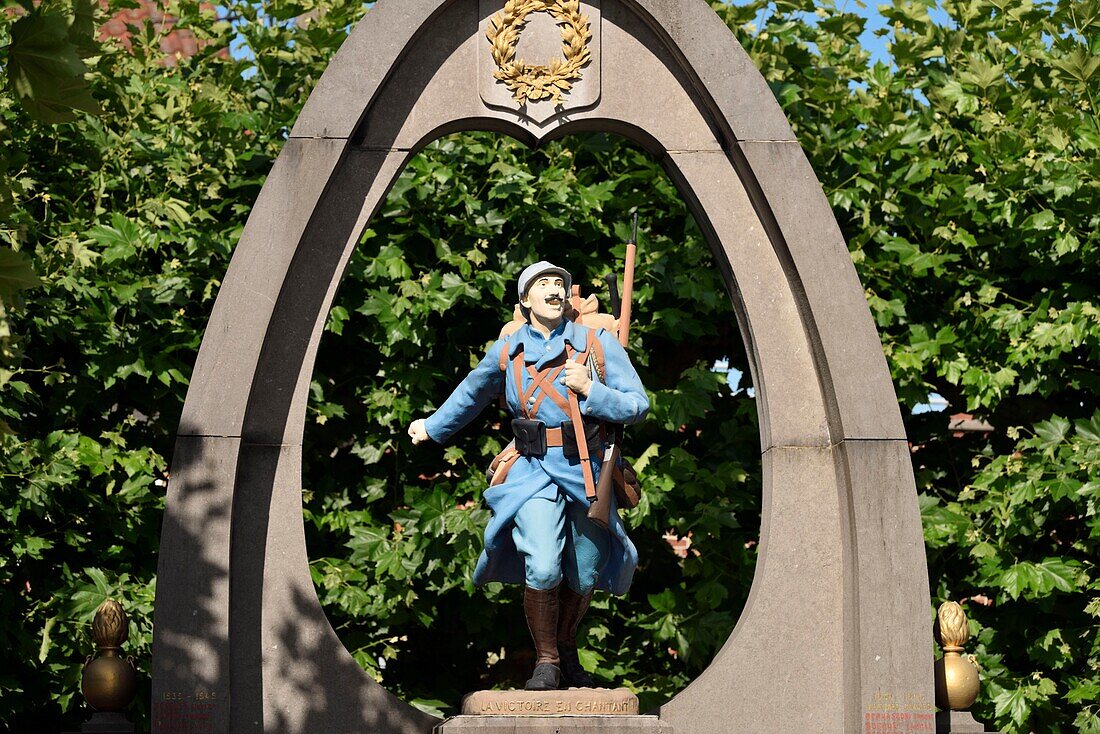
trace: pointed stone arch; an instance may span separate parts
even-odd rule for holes
[[[598,46],[580,102],[547,112],[511,108],[486,84],[484,25],[504,0],[381,0],[356,27],[318,83],[267,179],[233,256],[201,347],[181,421],[162,536],[153,656],[154,731],[172,732],[180,721],[203,721],[213,732],[427,732],[438,721],[397,699],[363,673],[336,637],[323,614],[308,572],[300,493],[301,451],[307,393],[319,339],[342,273],[361,233],[412,155],[433,139],[460,130],[492,130],[535,144],[578,131],[607,131],[631,138],[660,159],[683,195],[712,248],[735,308],[756,388],[764,468],[761,546],[751,594],[736,627],[707,670],[655,713],[676,733],[860,731],[867,716],[888,718],[900,731],[925,731],[932,712],[931,626],[924,549],[908,446],[886,362],[850,256],[819,183],[761,74],[705,0],[584,0]]]

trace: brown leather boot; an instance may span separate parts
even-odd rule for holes
[[[587,611],[592,597],[592,592],[582,596],[576,593],[564,581],[559,587],[559,613],[557,631],[557,647],[560,658],[561,688],[576,687],[593,687],[594,683],[593,679],[581,666],[578,655],[576,637],[580,622]]]
[[[540,590],[525,586],[524,599],[524,609],[527,622],[535,647],[537,656],[534,671],[530,680],[525,685],[526,690],[556,690],[559,686],[561,673],[558,666],[560,662],[556,640],[559,615],[559,589]]]

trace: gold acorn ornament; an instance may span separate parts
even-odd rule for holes
[[[978,671],[972,655],[963,655],[963,646],[969,638],[969,628],[966,616],[961,606],[957,602],[947,601],[940,606],[937,616],[937,638],[943,650],[943,657],[935,663],[936,705],[944,711],[960,711],[968,709],[976,699],[980,684]]]
[[[99,712],[122,712],[130,703],[136,693],[136,672],[131,661],[120,656],[121,648],[128,637],[128,618],[119,602],[108,599],[103,602],[96,612],[92,627],[92,634],[98,647],[97,656],[93,656],[85,665],[82,674],[81,689],[85,699],[92,708]]]

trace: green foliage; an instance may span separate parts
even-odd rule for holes
[[[48,1],[23,13],[0,13],[5,82],[10,90],[20,74],[47,85],[42,97],[0,96],[0,342],[0,426],[15,433],[0,440],[0,614],[0,728],[21,731],[59,730],[64,711],[68,729],[80,722],[79,666],[90,652],[89,623],[96,606],[107,592],[124,602],[133,617],[129,648],[146,679],[137,714],[148,707],[148,673],[157,548],[169,454],[194,356],[234,243],[289,125],[323,66],[362,7],[338,3],[321,6],[330,22],[294,31],[292,58],[277,63],[264,52],[291,45],[290,30],[267,27],[253,5],[234,7],[241,24],[236,28],[196,2],[177,3],[170,9],[201,44],[198,55],[166,67],[158,34],[146,26],[133,29],[129,53],[110,41],[84,57],[87,83],[102,113],[94,118],[82,112],[59,124],[39,107],[54,68],[39,79],[15,58],[27,19],[64,14]],[[259,62],[229,58],[221,51],[237,39],[259,51]],[[97,24],[131,3],[119,2],[95,11]]]
[[[1096,671],[1100,658],[1100,585],[1095,577],[1096,558],[1100,549],[1100,522],[1096,519],[1100,492],[1100,414],[1072,422],[1058,417],[1038,423],[1029,431],[1011,427],[1006,434],[1019,439],[1010,453],[976,455],[972,461],[979,469],[970,484],[957,493],[926,494],[922,499],[930,557],[948,566],[973,589],[982,590],[982,604],[996,603],[996,616],[987,620],[984,614],[975,613],[976,651],[987,680],[987,701],[994,705],[996,717],[1014,728],[1055,730],[1067,711],[1077,711],[1075,726],[1087,731],[1097,726]],[[1032,675],[1021,680],[1010,675],[1022,665],[1033,670]],[[953,584],[942,578],[938,592],[945,597]]]
[[[796,2],[712,3],[764,72],[824,185],[859,270],[906,413],[934,392],[993,424],[992,433],[953,437],[942,414],[909,415],[935,602],[949,597],[966,603],[985,683],[976,714],[1004,731],[1100,731],[1097,550],[1100,319],[1093,286],[1099,236],[1096,89],[1100,10],[1097,0],[886,5],[891,63],[873,63],[858,41],[865,21],[830,4]],[[411,449],[403,433],[409,420],[436,405],[483,351],[509,313],[513,278],[536,254],[567,262],[589,291],[621,261],[631,211],[643,222],[633,353],[654,401],[653,417],[630,432],[628,448],[647,486],[642,504],[627,517],[644,560],[629,598],[596,601],[581,658],[601,681],[623,681],[654,706],[696,676],[729,634],[752,580],[759,507],[758,439],[753,401],[708,369],[717,357],[746,368],[727,300],[702,237],[660,165],[621,139],[582,135],[529,151],[514,141],[483,134],[445,137],[414,158],[362,239],[327,323],[311,391],[303,497],[313,577],[327,613],[362,667],[425,710],[452,711],[463,689],[518,681],[529,664],[515,588],[473,589],[467,579],[482,542],[481,468],[502,442],[495,407],[445,450]],[[96,24],[128,3],[44,3],[0,14],[0,60],[8,93],[0,100],[0,433],[0,536],[0,727],[37,731],[79,721],[78,666],[89,651],[88,620],[106,594],[124,600],[132,614],[131,653],[147,673],[157,544],[172,441],[194,355],[231,252],[270,165],[314,83],[364,7],[339,0],[226,5],[216,12],[189,0],[169,8],[200,43],[197,55],[165,66],[154,30],[135,27],[130,50],[91,42]],[[666,537],[691,539],[681,558]]]
[[[7,86],[31,115],[47,123],[69,122],[76,119],[78,110],[97,115],[99,107],[85,78],[88,69],[81,58],[97,53],[93,39],[95,6],[91,0],[73,0],[71,7],[60,8],[58,3],[47,2],[37,5],[27,2],[19,8],[25,12],[10,28],[10,42],[6,49]]]

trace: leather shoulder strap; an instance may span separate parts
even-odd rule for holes
[[[499,362],[499,368],[502,375],[506,375],[509,358],[510,346],[509,337],[505,337],[503,346],[500,353]],[[499,400],[501,409],[507,410],[507,397],[506,380],[502,380]],[[519,354],[519,359],[522,363],[522,345]],[[517,386],[517,390],[521,389]]]
[[[499,368],[501,372],[506,372],[509,360],[510,346],[509,338],[505,338],[505,342],[500,354],[499,361]],[[521,346],[519,354],[522,355],[523,351]]]
[[[599,330],[590,332],[589,338],[591,342],[588,349],[595,358],[596,368],[600,380],[606,384],[605,354],[604,349],[598,338]]]

